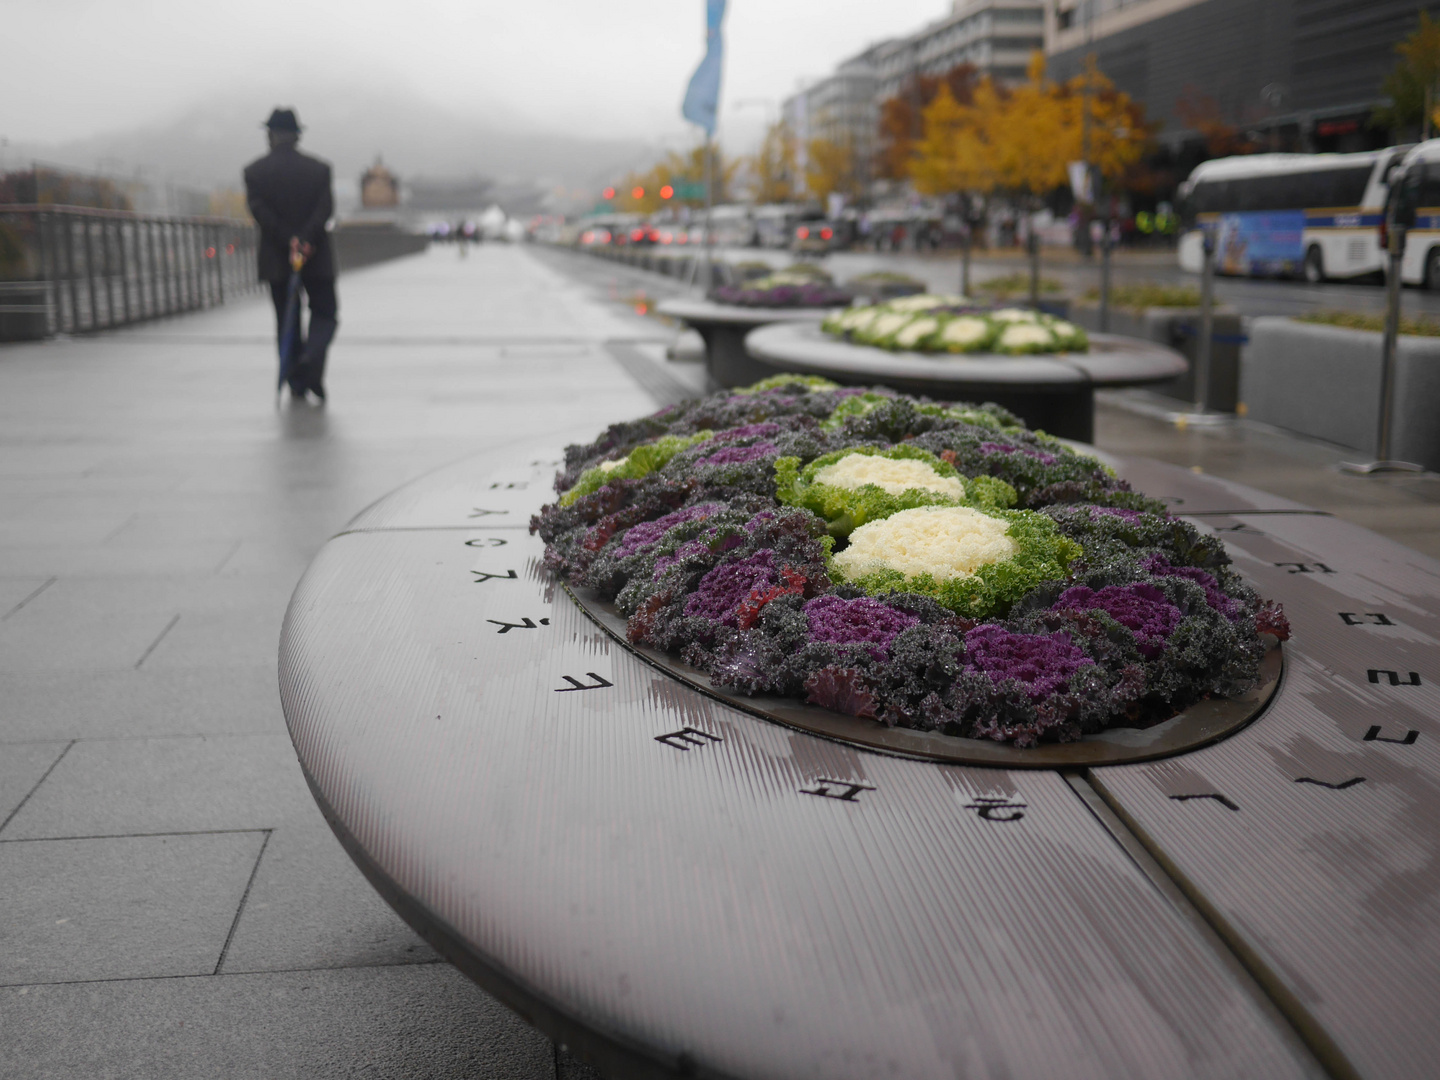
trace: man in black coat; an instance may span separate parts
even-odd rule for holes
[[[331,167],[298,151],[300,128],[294,110],[276,108],[267,122],[270,153],[247,166],[244,172],[248,206],[262,233],[257,255],[259,277],[270,285],[279,325],[284,319],[292,252],[304,256],[301,280],[310,310],[308,334],[289,378],[292,399],[305,400],[307,391],[325,402],[324,375],[327,352],[338,325],[333,252],[326,224],[333,212]]]

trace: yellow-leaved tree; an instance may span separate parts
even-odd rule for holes
[[[797,194],[796,174],[796,157],[793,137],[787,125],[782,121],[769,126],[756,154],[748,160],[751,176],[752,195],[756,204],[787,202]]]
[[[922,111],[923,133],[912,154],[909,170],[915,188],[922,194],[942,196],[960,192],[984,193],[993,189],[994,179],[988,148],[984,143],[984,126],[978,102],[967,105],[958,103],[948,85],[942,82],[928,106]],[[994,88],[986,79],[975,90],[977,98],[984,93],[994,97]]]
[[[1114,183],[1122,181],[1141,159],[1145,148],[1157,126],[1146,121],[1143,106],[1115,87],[1114,83],[1099,70],[1093,56],[1087,58],[1086,72],[1069,79],[1059,93],[1067,99],[1068,112],[1071,117],[1067,131],[1066,151],[1073,150],[1075,155],[1070,161],[1082,158],[1085,102],[1088,82],[1089,135],[1088,158],[1099,170],[1106,180]]]
[[[1119,181],[1139,160],[1153,128],[1144,121],[1143,109],[1092,66],[1062,86],[1046,77],[1044,55],[1036,51],[1030,61],[1025,82],[1007,90],[986,76],[976,84],[970,104],[961,104],[942,86],[923,113],[924,132],[912,156],[911,173],[918,191],[936,196],[958,192],[1008,195],[1023,203],[1034,201],[1068,182],[1067,164],[1086,158],[1088,110],[1088,159],[1111,181]]]
[[[852,198],[860,194],[861,184],[856,153],[853,146],[847,142],[838,142],[825,139],[812,139],[807,145],[807,162],[805,172],[806,187],[811,194],[824,203],[830,194],[836,193]]]

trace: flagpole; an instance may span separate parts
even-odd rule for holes
[[[711,213],[713,205],[713,158],[712,139],[708,131],[705,146],[705,180],[706,198],[704,232],[705,276],[703,286],[707,293],[713,286]]]

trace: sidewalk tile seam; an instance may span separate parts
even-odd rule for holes
[[[441,965],[452,966],[442,956],[432,959],[401,963],[341,965],[234,971],[215,973],[183,973],[143,976],[123,976],[89,979],[54,980],[23,983],[0,982],[0,989],[19,989],[119,983],[146,983],[185,979],[219,979],[252,978],[276,975],[375,970],[387,970],[397,968],[415,968]]]
[[[246,903],[255,883],[260,865],[274,831],[273,828],[263,830],[264,836],[245,887],[240,899],[225,941],[222,947],[212,974],[216,975],[220,974],[245,909]]]
[[[268,834],[272,833],[277,826],[244,828],[200,830],[176,830],[157,832],[122,833],[114,834],[92,834],[36,837],[0,838],[0,845],[9,844],[41,843],[111,839],[156,838],[220,835],[238,835],[260,833]]]
[[[236,540],[229,551],[212,572],[210,576],[216,576],[220,575],[224,568],[239,551],[245,542],[243,538]]]
[[[287,736],[284,729],[274,731],[200,732],[187,731],[159,734],[151,733],[84,736],[69,740],[61,738],[50,738],[0,739],[0,746],[66,741],[90,743],[193,739],[204,741],[214,739],[274,739]],[[116,673],[120,669],[95,669],[95,673],[104,675]],[[171,671],[210,670],[205,668],[166,669],[167,674]],[[278,686],[276,692],[278,701]]]
[[[0,621],[4,621],[16,614],[58,581],[58,576],[49,576],[47,580],[0,617]]]
[[[138,511],[131,514],[119,525],[108,534],[101,539],[99,547],[107,544],[117,537],[137,521],[140,515]]]
[[[139,670],[144,663],[156,649],[175,626],[181,618],[181,613],[176,613],[133,666],[135,670]]]
[[[71,738],[39,779],[0,824],[0,834],[11,823],[35,793],[44,783],[70,750],[79,740]],[[9,842],[0,836],[0,843]]]

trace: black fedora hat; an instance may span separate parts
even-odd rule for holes
[[[301,130],[294,109],[275,108],[264,126],[271,131],[299,134]]]

